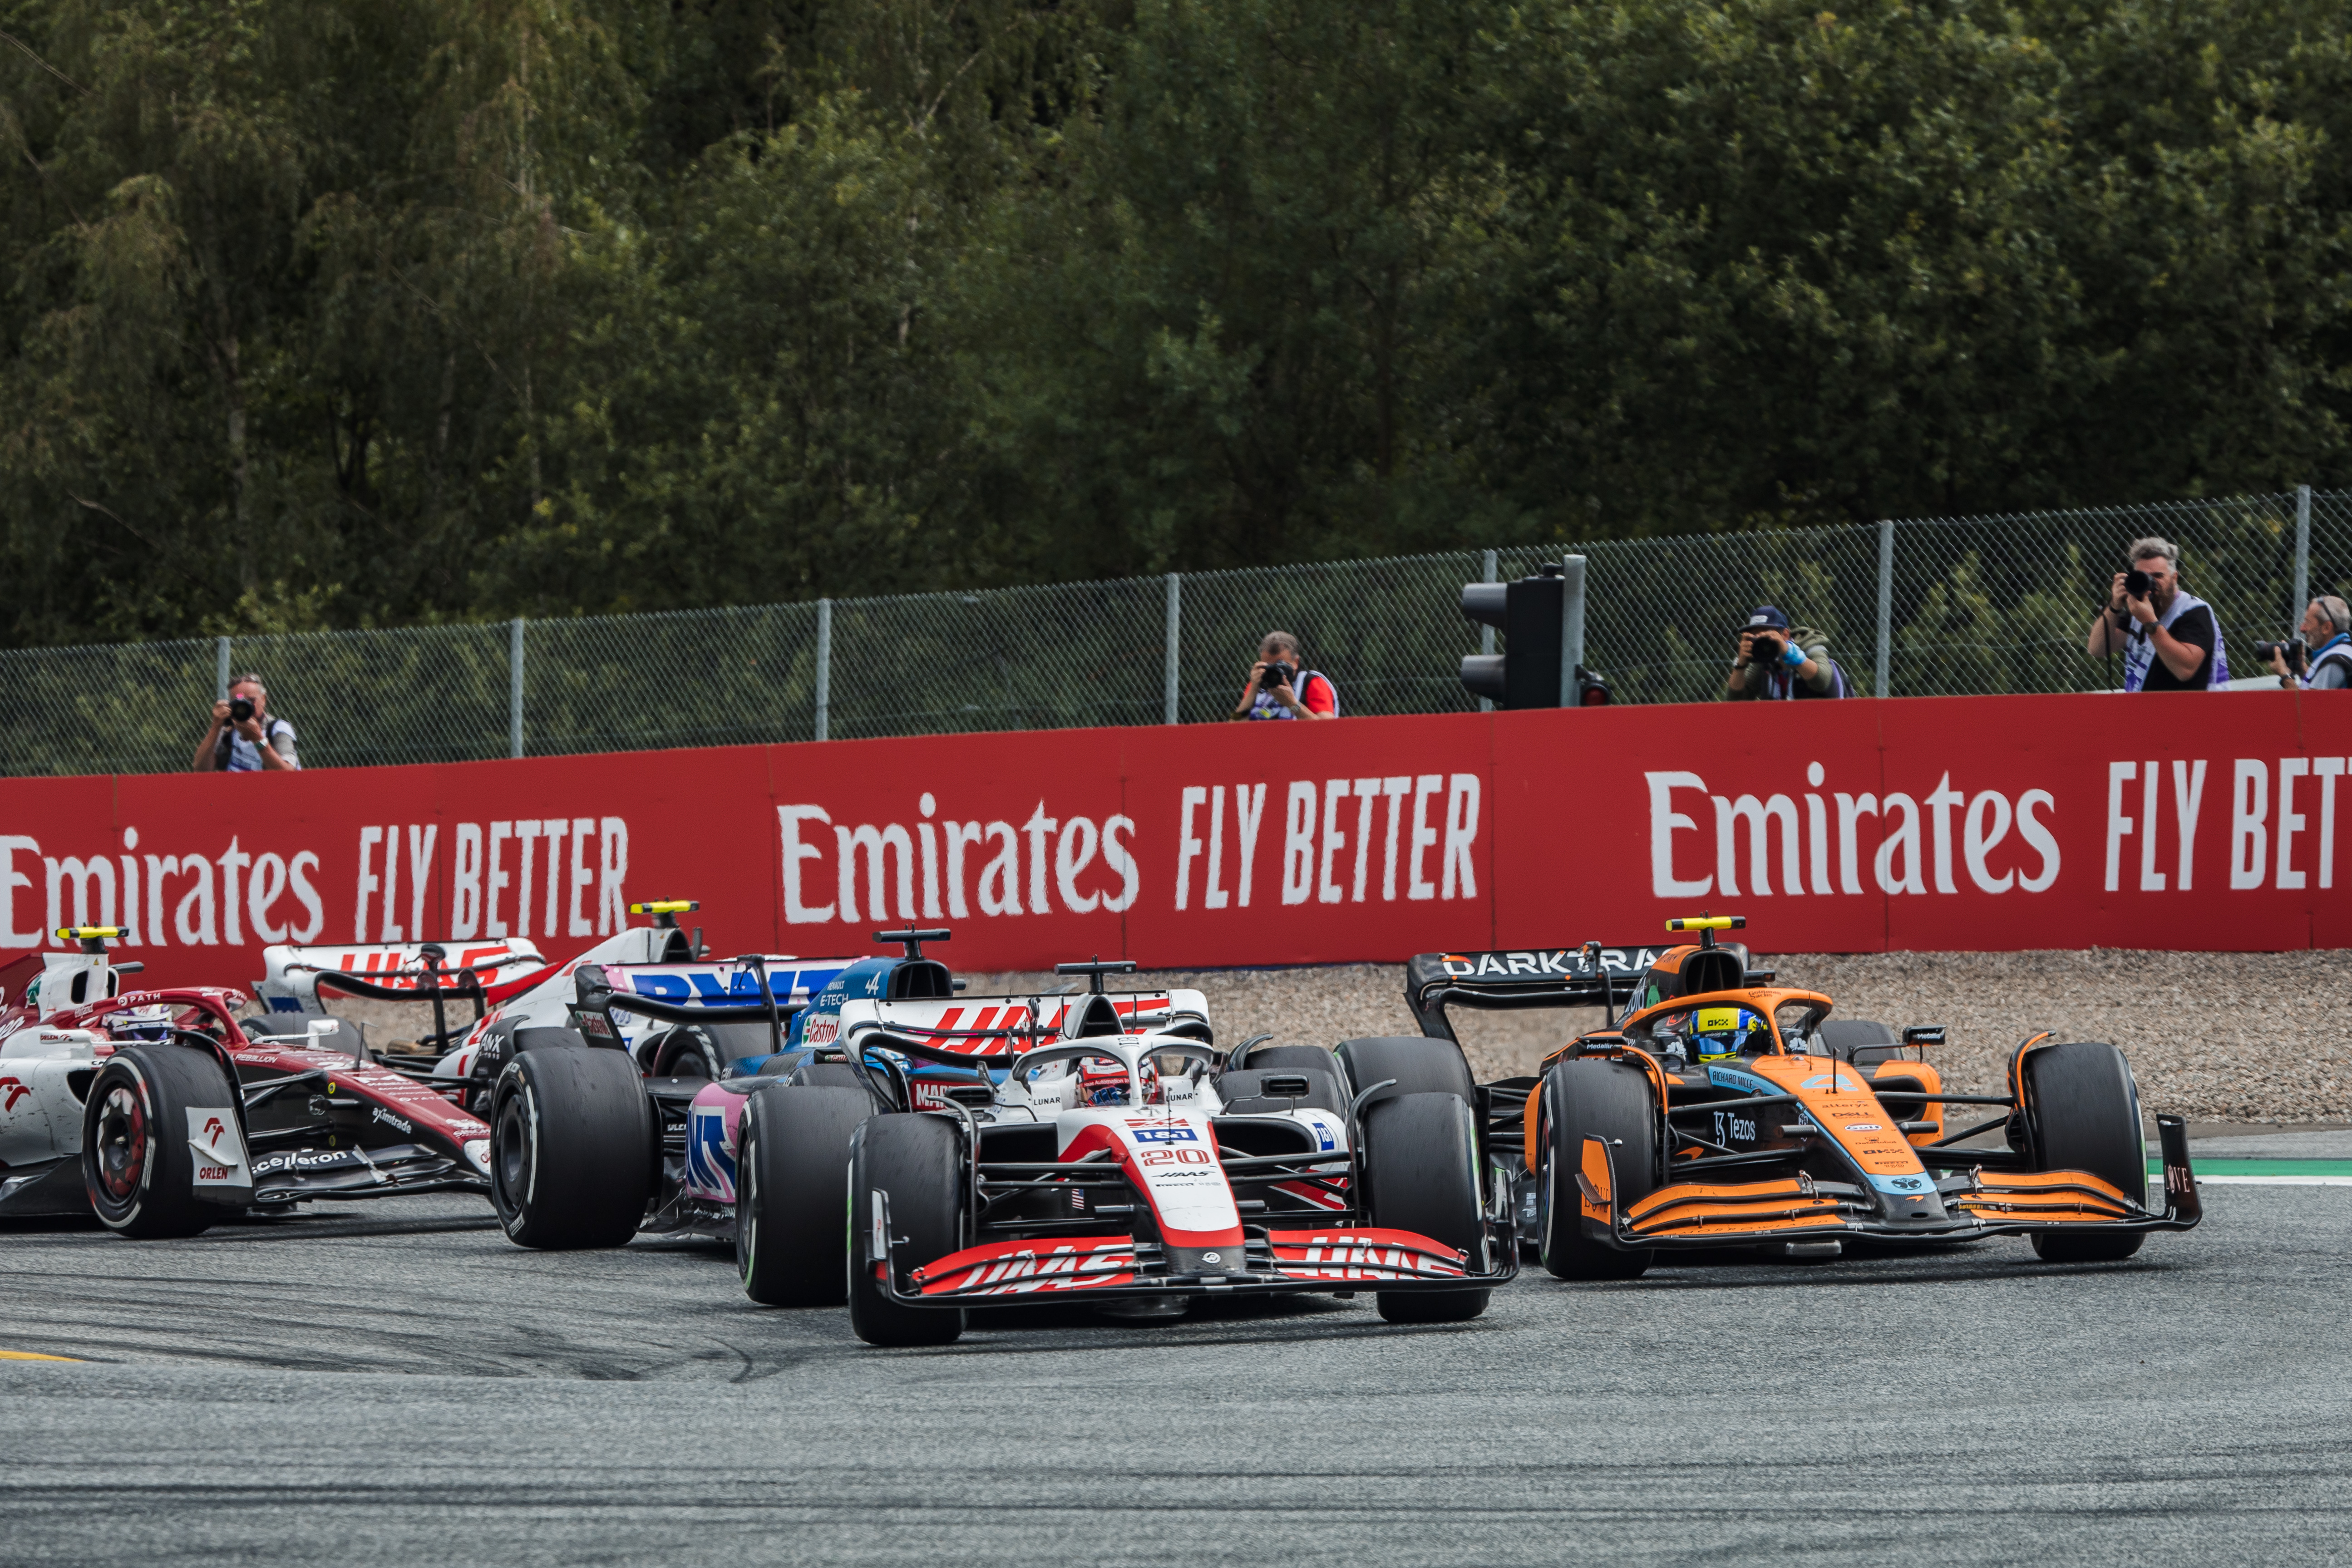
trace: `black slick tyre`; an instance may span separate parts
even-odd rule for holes
[[[1360,1096],[1387,1082],[1391,1087],[1379,1089],[1375,1100],[1421,1093],[1452,1093],[1468,1103],[1474,1102],[1475,1082],[1461,1048],[1452,1041],[1419,1037],[1361,1037],[1342,1042],[1334,1053],[1344,1066],[1352,1096]],[[1258,1068],[1262,1053],[1252,1053],[1248,1065]]]
[[[194,1237],[228,1215],[227,1207],[204,1201],[194,1194],[195,1164],[187,1110],[217,1107],[224,1117],[232,1115],[237,1094],[215,1058],[193,1047],[167,1045],[130,1047],[117,1052],[100,1068],[85,1100],[81,1161],[85,1189],[100,1223],[119,1235],[138,1240]]]
[[[1311,1071],[1338,1076],[1340,1071],[1333,1052],[1318,1047],[1264,1045],[1250,1050],[1242,1061],[1229,1064],[1229,1070],[1246,1069],[1262,1072]]]
[[[851,1327],[860,1340],[877,1346],[943,1345],[958,1340],[966,1323],[961,1309],[905,1307],[888,1299],[877,1278],[885,1261],[875,1246],[877,1193],[887,1197],[888,1227],[905,1287],[904,1272],[959,1251],[963,1244],[965,1163],[959,1129],[941,1115],[901,1112],[871,1116],[856,1130],[849,1161],[847,1297]]]
[[[2137,1205],[2147,1206],[2147,1160],[2136,1085],[2126,1058],[2116,1047],[2101,1042],[2065,1042],[2036,1049],[2024,1058],[2033,1153],[2041,1170],[2082,1170],[2110,1183]],[[2040,1232],[2031,1237],[2036,1255],[2050,1262],[2117,1261],[2131,1257],[2141,1247],[2146,1233],[2086,1226],[2080,1231]]]
[[[1654,1261],[1654,1249],[1619,1249],[1585,1237],[1581,1222],[1581,1194],[1577,1182],[1586,1137],[1599,1135],[1609,1142],[1614,1198],[1618,1212],[1654,1189],[1657,1160],[1656,1113],[1651,1082],[1641,1069],[1604,1058],[1572,1058],[1557,1064],[1545,1078],[1538,1100],[1538,1194],[1540,1255],[1544,1267],[1556,1278],[1570,1280],[1631,1279],[1642,1276]]]
[[[1431,1092],[1383,1099],[1369,1108],[1363,1120],[1364,1205],[1370,1226],[1413,1232],[1465,1253],[1470,1268],[1486,1268],[1476,1155],[1476,1135],[1468,1101],[1448,1092]],[[1391,1323],[1461,1322],[1479,1316],[1486,1308],[1490,1292],[1486,1288],[1458,1290],[1378,1292],[1377,1304],[1381,1317]]]
[[[845,1300],[846,1272],[845,1213],[850,1146],[856,1128],[873,1110],[873,1099],[862,1089],[786,1085],[760,1089],[747,1098],[739,1138],[735,1254],[739,1274],[750,1299],[764,1305],[785,1307],[835,1306]]]
[[[506,1065],[496,1088],[492,1114],[491,1182],[493,1205],[509,1238],[519,1246],[542,1249],[613,1248],[629,1242],[645,1217],[651,1189],[654,1125],[650,1103],[634,1065],[625,1053],[608,1048],[562,1046],[527,1050]]]

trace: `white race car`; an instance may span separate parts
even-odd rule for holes
[[[1484,1311],[1489,1289],[1516,1273],[1510,1175],[1485,1152],[1469,1071],[1456,1045],[1418,1037],[1351,1040],[1337,1048],[1216,1049],[1199,992],[1105,993],[1100,977],[1134,969],[1126,962],[1058,966],[1092,978],[1093,991],[1077,996],[820,997],[801,1030],[809,1055],[767,1083],[744,1083],[728,1160],[735,1171],[736,1253],[748,1294],[768,1305],[849,1304],[853,1329],[872,1344],[947,1343],[962,1332],[965,1307],[1064,1298],[1112,1306],[1129,1315],[1181,1312],[1189,1298],[1214,1294],[1374,1291],[1391,1321],[1462,1321]],[[570,1173],[617,1169],[606,1148],[645,1137],[644,1094],[585,1049],[534,1052],[507,1068],[497,1089],[495,1197],[509,1228],[626,1239],[646,1201],[643,1185],[572,1180]],[[971,1069],[934,1110],[917,1106],[907,1061]]]

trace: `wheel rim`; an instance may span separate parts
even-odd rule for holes
[[[96,1164],[101,1191],[115,1205],[127,1205],[140,1189],[149,1157],[149,1128],[143,1100],[129,1084],[118,1083],[110,1089],[102,1103],[96,1132]]]
[[[530,1130],[520,1094],[510,1096],[499,1111],[492,1168],[500,1207],[510,1214],[520,1211],[521,1195],[527,1191],[530,1166]]]
[[[736,1202],[739,1272],[747,1286],[752,1274],[757,1245],[756,1164],[754,1134],[746,1133],[739,1172],[740,1179]]]

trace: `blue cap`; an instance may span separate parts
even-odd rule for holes
[[[1758,607],[1751,615],[1742,630],[1750,633],[1768,629],[1787,630],[1791,625],[1785,614],[1777,607],[1768,605]]]

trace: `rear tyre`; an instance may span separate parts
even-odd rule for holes
[[[740,1125],[735,1258],[747,1295],[763,1305],[789,1307],[841,1305],[845,1299],[846,1270],[845,1213],[849,1151],[856,1130],[872,1110],[872,1100],[863,1089],[782,1085],[749,1095]]]
[[[2135,1204],[2146,1207],[2147,1160],[2135,1080],[2122,1051],[2108,1043],[2066,1042],[2032,1051],[2025,1058],[2032,1143],[2039,1169],[2086,1171],[2117,1187]],[[2052,1262],[2117,1261],[2134,1256],[2145,1240],[2145,1232],[2116,1232],[2088,1226],[2079,1232],[2038,1232],[2031,1237],[2037,1256]]]
[[[1375,1100],[1420,1093],[1451,1093],[1469,1103],[1475,1103],[1475,1081],[1460,1047],[1450,1041],[1417,1037],[1355,1038],[1339,1044],[1335,1053],[1345,1068],[1352,1095],[1360,1095],[1391,1079],[1392,1086],[1380,1089]],[[1260,1053],[1252,1053],[1250,1066],[1260,1066]]]
[[[1229,1064],[1229,1070],[1245,1069],[1263,1072],[1307,1070],[1338,1076],[1340,1070],[1333,1052],[1319,1047],[1264,1045],[1248,1051],[1243,1060]]]
[[[237,1093],[215,1058],[190,1047],[130,1046],[112,1055],[100,1069],[85,1100],[81,1162],[86,1191],[100,1222],[117,1234],[138,1240],[194,1237],[227,1215],[228,1210],[194,1195],[194,1151],[190,1147],[188,1110],[217,1108],[224,1118],[232,1118]]]
[[[610,1048],[561,1046],[531,1048],[508,1063],[496,1088],[492,1116],[491,1185],[493,1205],[509,1239],[519,1246],[545,1249],[617,1247],[631,1240],[645,1217],[652,1188],[649,1152],[656,1134],[650,1101],[630,1058]]]
[[[1577,1182],[1586,1137],[1597,1134],[1608,1141],[1616,1205],[1619,1212],[1656,1187],[1656,1110],[1648,1076],[1635,1068],[1601,1058],[1572,1058],[1557,1064],[1545,1079],[1538,1102],[1540,1169],[1537,1173],[1540,1255],[1545,1268],[1556,1278],[1575,1281],[1638,1279],[1654,1261],[1654,1249],[1622,1250],[1588,1238],[1582,1231],[1580,1190]]]
[[[874,1247],[876,1192],[887,1195],[889,1230],[898,1261],[909,1269],[950,1255],[963,1247],[964,1158],[957,1128],[943,1117],[917,1113],[896,1113],[868,1117],[855,1132],[849,1160],[847,1296],[851,1326],[860,1340],[877,1346],[942,1345],[958,1340],[966,1323],[963,1310],[905,1307],[890,1300],[878,1284],[877,1272],[887,1263]]]
[[[1411,1094],[1382,1100],[1369,1109],[1364,1119],[1364,1207],[1370,1226],[1410,1231],[1465,1253],[1471,1268],[1486,1267],[1475,1131],[1468,1101],[1447,1092]],[[1488,1303],[1489,1289],[1378,1292],[1381,1317],[1392,1323],[1462,1322],[1481,1316]]]
[[[865,1097],[870,1110],[873,1103],[864,1073],[847,1062],[804,1062],[792,1072],[788,1079],[792,1084],[833,1089],[853,1089]]]

